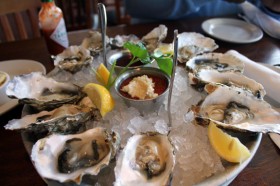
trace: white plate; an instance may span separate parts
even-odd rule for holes
[[[202,24],[202,29],[208,34],[214,37],[215,38],[225,41],[233,43],[250,43],[255,42],[259,40],[263,37],[263,33],[261,29],[254,25],[237,19],[225,18],[214,18],[204,21]]]
[[[9,74],[10,75],[10,79],[12,79],[14,76],[22,74],[27,74],[35,71],[39,71],[44,73],[45,75],[46,71],[46,70],[44,66],[40,63],[36,61],[31,60],[19,59],[17,60],[13,60],[1,61],[0,63],[0,67],[1,71],[3,71]],[[17,100],[9,99],[7,100],[10,100],[0,106],[0,115],[1,115],[13,108],[18,104],[18,101]]]

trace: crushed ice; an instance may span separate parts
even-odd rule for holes
[[[128,108],[124,103],[117,95],[113,88],[111,91],[116,103],[113,111],[107,114],[103,121],[97,122],[93,122],[87,125],[90,128],[100,125],[104,127],[118,132],[121,137],[121,147],[124,147],[129,137],[130,137],[134,134],[150,131],[156,131],[163,134],[168,134],[169,130],[171,131],[169,135],[171,141],[175,148],[176,158],[176,163],[173,176],[172,185],[192,185],[201,182],[206,178],[218,172],[224,171],[224,168],[220,159],[209,143],[207,135],[207,129],[190,123],[193,117],[191,114],[187,113],[191,105],[196,103],[201,100],[203,95],[192,89],[188,83],[188,79],[187,74],[183,68],[177,68],[174,84],[171,106],[173,125],[171,129],[168,127],[167,108],[167,98],[161,107],[158,112],[142,116],[137,109],[132,107]],[[55,78],[67,81],[71,81],[81,86],[89,82],[96,82],[95,76],[91,68],[84,68],[83,70],[73,75],[66,73],[58,73]],[[96,57],[91,67],[96,69],[102,60],[100,57]]]

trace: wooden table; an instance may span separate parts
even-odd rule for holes
[[[0,147],[0,186],[27,186],[32,185],[37,186],[46,185],[35,170],[23,145],[20,133],[13,131],[6,131],[3,127],[8,121],[14,118],[20,118],[21,114],[22,106],[18,106],[1,116],[0,125],[0,134],[1,138]],[[256,154],[250,163],[237,177],[230,185],[280,185],[280,150],[271,140],[268,135],[263,135],[262,141]],[[265,34],[263,38],[259,41],[251,44],[233,44],[220,41],[216,41],[220,48],[215,52],[225,52],[228,50],[233,49],[255,61],[270,64],[275,64],[280,63],[280,44],[279,40],[271,38]],[[53,65],[50,61],[50,56],[48,55],[45,43],[42,38],[36,39],[0,44],[0,61],[14,59],[31,59],[41,62],[46,68],[48,72],[53,69]],[[160,22],[167,26],[169,30],[166,42],[171,42],[173,37],[173,30],[178,29],[179,33],[187,31],[203,33],[200,26],[204,18],[170,22]],[[114,37],[117,34],[128,34],[133,33],[140,37],[144,35],[160,23],[147,24],[130,26],[121,26],[109,28],[107,34]],[[78,31],[69,33],[70,45],[80,44],[82,40],[86,35],[88,31]]]

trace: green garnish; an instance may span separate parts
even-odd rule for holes
[[[170,76],[171,76],[172,72],[173,63],[172,59],[172,55],[164,54],[162,52],[158,51],[153,53],[154,54],[149,54],[149,53],[146,47],[141,42],[137,43],[127,42],[124,44],[124,48],[128,49],[132,55],[132,58],[127,66],[125,66],[119,74],[120,75],[126,71],[128,67],[137,62],[140,61],[144,64],[147,64],[154,60],[156,61],[160,69],[164,72]],[[110,70],[109,80],[108,82],[105,86],[109,91],[112,86],[113,86],[118,76],[117,77],[113,77],[114,71],[114,69],[116,65],[116,60],[112,65],[111,69]],[[97,73],[96,71],[93,72]]]
[[[131,53],[133,55],[133,59],[130,61],[134,61],[135,60],[135,62],[140,60],[142,63],[147,64],[151,62],[154,59],[157,63],[160,69],[170,76],[171,76],[173,63],[171,55],[166,55],[159,51],[156,52],[151,55],[149,53],[145,46],[140,42],[136,44],[130,42],[126,42],[124,45],[124,48],[128,49]]]

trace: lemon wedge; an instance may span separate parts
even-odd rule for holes
[[[88,96],[96,107],[99,109],[102,116],[103,117],[114,108],[115,103],[109,91],[103,86],[98,84],[92,83],[88,83],[88,84],[84,86],[83,90]]]
[[[216,124],[212,122],[211,121],[208,127],[208,135],[210,142],[212,146],[218,154],[219,156],[228,161],[234,163],[240,163],[247,159],[249,156],[250,158],[250,152],[247,147],[240,142],[238,138],[230,136],[230,135],[224,132],[216,126]]]
[[[5,73],[1,72],[0,73],[0,85],[1,87],[2,83],[3,85],[6,80],[6,78],[7,78]]]
[[[103,63],[101,63],[98,67],[96,71],[97,75],[96,73],[96,79],[101,83],[105,85],[107,85],[109,78],[110,74],[109,70],[105,67]]]

